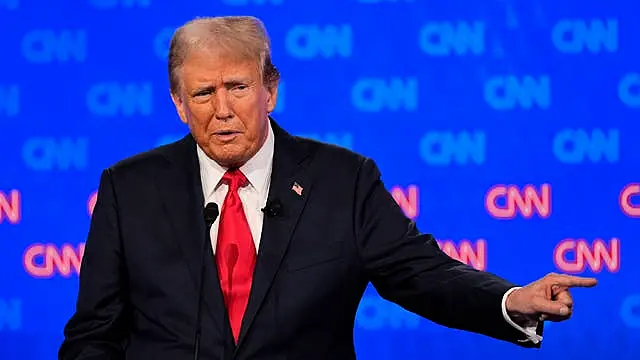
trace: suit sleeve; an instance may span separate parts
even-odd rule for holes
[[[104,170],[101,176],[96,204],[94,208],[79,275],[79,289],[75,311],[64,330],[64,339],[59,351],[58,358],[62,360],[106,360],[125,359],[123,345],[128,333],[126,279],[118,217],[117,202],[110,170]]]
[[[381,297],[397,304],[407,310],[443,326],[474,332],[527,347],[537,347],[541,345],[528,341],[524,334],[507,323],[503,317],[501,305],[503,295],[515,285],[493,274],[479,271],[448,256],[439,247],[433,236],[429,234],[420,234],[414,223],[406,217],[381,180],[379,170],[372,160],[367,159],[361,165],[356,186],[356,212],[354,218],[357,243],[361,258],[371,281]]]

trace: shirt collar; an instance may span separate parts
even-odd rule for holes
[[[264,194],[267,190],[270,178],[273,160],[274,146],[274,137],[273,130],[269,122],[267,138],[265,142],[255,155],[239,168],[247,178],[250,185],[260,193]],[[200,167],[201,178],[205,200],[211,197],[215,191],[227,169],[223,167],[206,155],[198,144],[197,151]]]

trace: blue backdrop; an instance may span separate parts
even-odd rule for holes
[[[120,159],[180,137],[186,132],[170,101],[166,71],[168,41],[175,27],[198,15],[255,14],[264,21],[272,37],[275,62],[282,72],[281,96],[274,116],[288,131],[344,146],[377,159],[387,186],[408,216],[414,217],[422,230],[436,234],[446,252],[474,266],[525,284],[553,271],[596,276],[601,284],[595,289],[576,289],[575,317],[567,323],[547,323],[543,350],[527,350],[483,337],[436,326],[380,299],[370,288],[359,309],[354,336],[360,359],[457,358],[502,359],[639,359],[640,355],[640,77],[639,21],[640,3],[629,1],[405,0],[246,0],[204,1],[116,0],[68,1],[0,0],[0,154],[2,161],[0,171],[0,359],[54,359],[62,337],[62,328],[74,309],[79,261],[101,170]]]

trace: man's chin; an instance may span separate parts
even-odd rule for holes
[[[219,153],[221,152],[213,152],[213,156],[209,156],[221,166],[229,168],[234,168],[241,167],[250,158],[246,154],[246,152],[225,152]]]

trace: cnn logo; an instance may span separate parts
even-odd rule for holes
[[[78,275],[80,271],[82,258],[84,254],[85,244],[82,243],[77,246],[66,244],[59,247],[53,244],[32,244],[25,252],[23,258],[24,267],[27,273],[36,278],[51,278],[57,274],[63,277],[68,278],[74,275]]]
[[[483,271],[487,271],[487,242],[483,239],[478,239],[475,241],[471,241],[464,239],[457,243],[448,239],[437,240],[437,242],[442,251],[450,257],[468,265],[478,270]]]
[[[640,218],[640,199],[640,183],[631,183],[624,187],[620,194],[619,201],[620,207],[623,213],[629,217]],[[634,204],[634,198],[636,199]]]
[[[567,238],[558,243],[554,251],[554,262],[556,267],[560,270],[569,273],[581,273],[587,270],[598,273],[606,269],[609,272],[614,273],[620,271],[620,240],[612,237],[608,243],[602,239],[598,238],[591,242],[581,238],[575,239],[571,238]]]
[[[0,224],[4,223],[5,221],[13,225],[18,224],[21,220],[22,215],[21,208],[21,191],[13,189],[7,193],[0,191]]]
[[[544,219],[550,217],[552,208],[551,187],[549,184],[542,184],[539,189],[532,185],[526,185],[522,188],[512,185],[494,185],[487,193],[485,199],[485,206],[488,213],[493,217],[499,219],[514,219],[519,215],[526,219],[530,219],[535,215]]]
[[[419,196],[419,189],[416,185],[411,185],[405,188],[399,186],[395,186],[391,188],[390,192],[393,198],[403,211],[406,216],[414,221],[418,217],[419,213],[419,205],[420,201]]]

